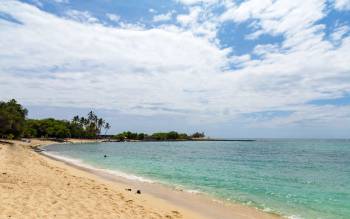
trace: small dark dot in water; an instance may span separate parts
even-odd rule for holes
[[[108,155],[104,155],[104,158],[108,157],[106,156]]]

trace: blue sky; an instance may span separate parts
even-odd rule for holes
[[[124,1],[102,0],[27,0],[23,1],[3,0],[0,4],[0,100],[16,98],[30,110],[29,116],[35,118],[54,117],[68,119],[75,114],[85,114],[92,108],[112,123],[112,133],[125,130],[150,132],[164,130],[173,130],[189,132],[202,131],[214,137],[326,137],[334,138],[350,137],[350,25],[350,0],[236,0],[180,0],[156,1],[136,0]]]

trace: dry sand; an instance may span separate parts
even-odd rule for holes
[[[16,218],[20,219],[29,218],[126,218],[130,219],[145,218],[194,218],[280,218],[275,215],[265,213],[249,207],[238,205],[226,206],[207,200],[195,195],[185,194],[185,192],[175,191],[160,186],[132,183],[126,180],[115,180],[101,177],[88,171],[72,167],[62,162],[53,160],[43,156],[30,149],[30,147],[54,143],[49,141],[32,140],[31,143],[14,141],[15,145],[0,144],[0,218]],[[142,194],[136,194],[135,190],[141,188]],[[126,191],[129,187],[133,191]]]

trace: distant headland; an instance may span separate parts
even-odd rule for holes
[[[179,133],[175,131],[165,132],[157,132],[149,135],[145,133],[135,133],[128,131],[124,132],[123,132],[116,135],[101,135],[102,138],[106,139],[105,142],[124,142],[147,141],[256,141],[252,139],[226,139],[214,138],[206,137],[204,133],[205,132],[196,132],[190,135],[189,135],[185,133]]]

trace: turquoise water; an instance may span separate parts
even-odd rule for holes
[[[199,191],[220,199],[242,203],[294,218],[350,218],[350,140],[258,140],[254,142],[145,142],[82,144],[51,145],[47,148],[47,152],[81,160],[87,164],[102,168],[121,171],[168,184],[179,186],[185,189]],[[105,153],[108,157],[104,158]]]

